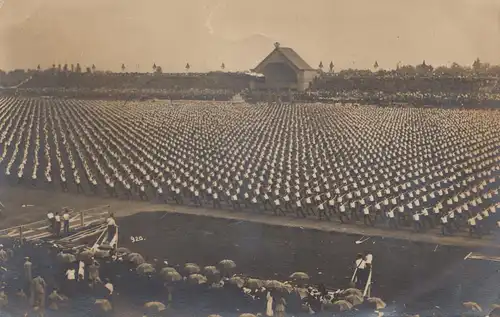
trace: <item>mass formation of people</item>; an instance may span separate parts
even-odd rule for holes
[[[125,198],[254,212],[270,211],[276,215],[290,215],[351,223],[358,222],[368,226],[411,227],[419,233],[438,226],[443,236],[463,231],[478,237],[491,232],[498,224],[498,177],[500,154],[500,112],[493,110],[477,110],[406,108],[385,108],[352,104],[236,104],[220,102],[136,102],[4,97],[0,101],[0,165],[3,170],[2,177],[15,184],[52,188],[83,194],[107,195]]]

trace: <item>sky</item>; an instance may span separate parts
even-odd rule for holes
[[[283,46],[294,48],[311,66],[317,67],[321,60],[326,66],[333,60],[336,69],[353,68],[371,68],[375,61],[383,68],[393,68],[398,64],[417,64],[423,62],[437,66],[456,62],[469,66],[475,58],[494,64],[500,64],[500,0],[265,0],[83,0],[0,0],[0,69],[34,68],[39,64],[45,69],[53,64],[80,63],[83,67],[95,64],[98,69],[118,71],[123,62],[129,71],[150,71],[154,62],[166,72],[183,71],[187,62],[191,65],[191,71],[200,72],[218,70],[222,62],[228,70],[247,70],[252,68],[273,49],[273,43],[278,42]]]

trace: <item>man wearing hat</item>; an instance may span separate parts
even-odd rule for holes
[[[8,259],[8,255],[6,251],[4,249],[3,244],[0,244],[0,265],[2,265],[6,263]]]
[[[4,280],[3,279],[3,275],[7,270],[4,266],[6,263],[8,259],[8,255],[6,251],[4,249],[2,244],[0,244],[0,281]]]
[[[50,230],[53,234],[55,230],[55,220],[54,213],[51,211],[50,210],[47,214],[47,218],[49,223],[50,229]]]
[[[116,226],[117,228],[116,221],[114,215],[114,213],[111,213],[109,217],[108,217],[106,221],[107,225],[107,239],[108,243],[111,243],[116,233]]]
[[[32,264],[29,257],[25,257],[25,262],[23,266],[24,270],[24,276],[25,282],[28,286],[30,284],[33,278],[32,275]]]
[[[64,225],[63,227],[63,231],[65,235],[68,235],[70,230],[70,217],[69,212],[67,208],[65,208],[62,216]]]
[[[55,221],[54,234],[58,237],[60,236],[61,230],[61,217],[59,213],[60,212],[56,212],[55,217],[54,216]]]

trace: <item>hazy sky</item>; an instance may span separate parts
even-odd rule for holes
[[[80,63],[84,66],[94,64],[100,69],[118,70],[122,62],[131,70],[149,71],[153,63],[163,66],[164,71],[182,71],[187,61],[192,65],[192,71],[216,70],[223,61],[230,70],[245,70],[251,68],[272,49],[275,41],[293,48],[315,68],[321,59],[326,66],[332,59],[337,69],[350,67],[370,68],[376,59],[382,68],[393,68],[398,62],[416,64],[423,60],[434,65],[446,64],[454,61],[469,65],[477,57],[489,62],[500,64],[500,0],[250,0],[5,0],[0,1],[0,69],[36,67],[37,63],[47,68],[54,63]]]

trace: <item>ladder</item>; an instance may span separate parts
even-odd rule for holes
[[[107,225],[102,231],[101,233],[92,247],[92,251],[95,252],[103,247],[103,248],[108,249],[114,249],[118,248],[118,226],[116,226],[115,234],[111,240],[112,241],[107,241],[108,235],[108,230]]]
[[[364,288],[363,289],[363,297],[371,297],[371,293],[372,277],[373,265],[374,264],[370,265],[370,269],[367,281]],[[357,276],[358,268],[356,268],[351,278],[351,284],[353,284],[356,282]]]
[[[490,255],[483,254],[479,253],[471,252],[463,259],[466,260],[482,260],[496,262],[500,262],[500,256]]]

